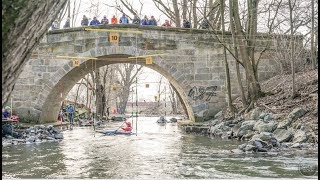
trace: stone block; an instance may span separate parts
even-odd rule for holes
[[[32,66],[32,71],[35,72],[46,72],[46,66]]]
[[[212,80],[212,74],[195,74],[195,80]]]

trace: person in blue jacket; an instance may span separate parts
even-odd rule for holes
[[[157,26],[157,22],[155,18],[153,17],[155,16],[151,16],[150,20],[149,21],[148,25]]]
[[[141,25],[149,25],[149,21],[146,15],[145,15],[143,19],[141,21]]]
[[[74,111],[74,107],[70,104],[68,105],[66,110],[68,115],[68,119],[71,125],[72,124],[73,124]]]
[[[129,21],[125,14],[122,14],[124,15],[120,18],[119,23],[122,24],[128,24],[129,22]]]
[[[90,21],[90,26],[93,26],[101,24],[100,23],[95,16],[91,22]]]

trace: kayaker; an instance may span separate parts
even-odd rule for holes
[[[123,130],[126,132],[131,132],[132,130],[131,123],[127,121],[125,122],[126,126],[121,128]]]

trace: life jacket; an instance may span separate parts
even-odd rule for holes
[[[112,18],[111,20],[111,24],[117,24],[118,22],[117,18]]]

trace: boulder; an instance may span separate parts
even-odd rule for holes
[[[252,120],[250,120],[242,122],[241,126],[240,126],[239,130],[253,130],[254,124],[255,126],[256,121]]]
[[[294,134],[293,141],[293,143],[301,143],[306,142],[308,138],[305,132],[306,131],[301,130],[297,130]]]
[[[249,144],[245,146],[247,147],[244,148],[244,151],[253,151],[257,148],[253,145]]]
[[[63,134],[61,133],[57,134],[55,134],[54,137],[56,139],[63,139]]]
[[[176,118],[172,118],[171,117],[170,122],[177,122],[177,119]]]
[[[306,112],[305,110],[299,107],[294,109],[293,108],[292,112],[289,113],[288,117],[292,119],[294,121],[299,118],[303,116]]]
[[[293,133],[292,129],[287,129],[289,130],[283,129],[276,129],[273,133],[275,138],[279,141],[278,142],[282,143],[284,142],[288,142],[292,139],[293,135]]]
[[[263,117],[264,122],[268,122],[272,120],[273,120],[273,114],[271,113],[267,113],[264,117],[264,119]]]
[[[301,147],[300,143],[295,143],[290,147],[293,148],[300,148]]]
[[[259,133],[264,132],[273,132],[277,127],[277,123],[275,121],[271,121],[268,123],[261,123],[257,125],[256,129],[257,129]]]
[[[253,137],[252,135],[251,141],[260,140],[265,141],[269,141],[273,136],[273,134],[268,132],[262,132],[262,133],[254,135]]]
[[[268,114],[263,112],[259,115],[259,119],[264,119],[264,117]]]
[[[261,110],[259,107],[257,107],[253,109],[250,114],[250,119],[255,120],[259,120],[259,117],[262,111]]]
[[[255,135],[255,132],[251,130],[247,130],[246,133],[245,131],[242,137],[245,139],[251,139],[251,137]]]
[[[292,118],[288,118],[284,120],[279,122],[277,126],[277,129],[285,129],[289,126],[290,126],[292,122]]]
[[[247,145],[247,143],[245,143],[240,145],[239,144],[238,149],[245,151],[244,150]]]

